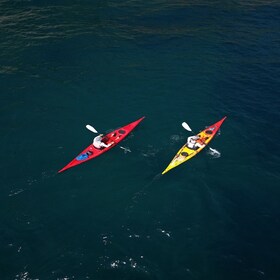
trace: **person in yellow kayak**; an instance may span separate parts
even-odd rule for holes
[[[187,141],[187,145],[190,149],[194,149],[203,148],[205,145],[204,141],[199,136],[195,135],[196,136],[192,136],[188,137]]]
[[[112,144],[113,143],[107,144],[102,141],[103,135],[104,134],[100,134],[94,138],[93,142],[93,146],[98,149],[106,148],[111,146]]]

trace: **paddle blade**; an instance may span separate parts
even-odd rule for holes
[[[91,131],[95,133],[98,133],[96,129],[90,125],[86,125],[86,128]]]
[[[192,130],[186,122],[183,122],[182,124],[183,128],[184,128],[189,131],[193,131]]]

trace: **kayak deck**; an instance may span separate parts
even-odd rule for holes
[[[163,174],[167,173],[170,170],[187,161],[196,155],[208,145],[209,143],[214,137],[219,130],[226,117],[224,117],[224,118],[212,125],[208,127],[196,135],[199,136],[201,140],[202,138],[205,145],[201,147],[194,149],[188,147],[186,142],[185,143],[162,173]]]
[[[95,148],[92,144],[90,145],[86,148],[68,164],[60,170],[57,172],[60,173],[70,168],[85,162],[94,158],[106,152],[111,149],[124,139],[145,117],[143,117],[129,124],[115,130],[105,135],[102,140],[106,145],[111,144],[109,147],[100,149]]]

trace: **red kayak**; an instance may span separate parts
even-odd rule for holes
[[[102,143],[103,141],[106,145],[111,144],[109,147],[100,149],[95,148],[92,144],[90,145],[85,149],[74,159],[64,167],[60,170],[57,172],[60,173],[70,168],[85,162],[94,158],[106,152],[115,146],[120,142],[141,122],[145,117],[143,117],[133,122],[115,130],[109,133],[102,138]]]

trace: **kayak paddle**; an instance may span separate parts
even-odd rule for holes
[[[90,125],[86,125],[86,128],[94,133],[98,133],[96,129]]]
[[[193,131],[192,130],[189,125],[185,122],[182,123],[183,128],[184,128],[189,131]]]

